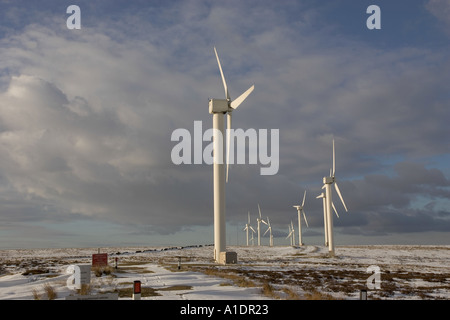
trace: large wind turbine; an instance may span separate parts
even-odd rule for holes
[[[247,97],[253,91],[254,87],[253,85],[246,91],[233,101],[231,100],[226,82],[217,52],[216,48],[214,48],[215,53],[223,83],[226,99],[209,99],[209,113],[213,115],[213,165],[214,187],[214,258],[217,263],[226,263],[227,259],[221,262],[221,253],[226,251],[226,237],[225,214],[225,171],[223,155],[224,155],[224,114],[227,114],[227,134],[228,140],[230,139],[231,119],[231,112],[237,108]],[[227,143],[227,155],[229,155],[229,140]],[[227,159],[227,177],[228,175],[228,169],[229,159]]]
[[[255,232],[255,231],[251,225],[250,224],[250,212],[248,212],[248,222],[245,227],[244,230],[245,231],[246,231],[247,246],[249,246],[249,231],[253,232],[254,234]]]
[[[336,181],[335,174],[335,143],[333,138],[333,165],[332,170],[329,177],[324,177],[323,180],[324,186],[326,193],[325,192],[326,207],[327,217],[328,239],[328,243],[329,251],[330,255],[334,256],[333,225],[333,216],[331,213],[331,208],[335,209],[332,200],[332,192],[331,185],[334,185],[336,191],[346,211],[348,210],[344,201],[341,193]]]
[[[307,227],[309,227],[306,217],[304,209],[304,206],[306,194],[306,190],[305,190],[303,199],[302,204],[303,205],[298,205],[292,206],[297,209],[298,215],[298,220],[299,238],[299,246],[303,246],[302,237],[301,217],[302,214]]]
[[[290,242],[291,246],[295,246],[295,232],[292,221],[291,222],[290,226],[289,224],[288,226],[288,230],[289,230],[288,235],[285,239],[290,238]]]
[[[267,222],[262,219],[261,212],[259,204],[258,203],[259,218],[257,218],[257,224],[258,240],[258,246],[262,245],[261,244],[260,233],[260,224],[263,223],[267,225]]]
[[[267,217],[267,222],[268,228],[264,234],[262,235],[265,235],[268,231],[269,233],[269,245],[272,246],[273,246],[273,241],[272,226],[271,228],[269,217]]]

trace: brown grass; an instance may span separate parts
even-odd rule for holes
[[[322,293],[316,290],[313,290],[313,291],[306,293],[305,296],[306,300],[335,300],[331,295]]]
[[[49,300],[54,300],[57,298],[57,294],[54,288],[48,283],[44,283],[46,284],[43,284],[42,288],[44,292],[43,294],[40,294],[38,290],[35,288],[32,289],[32,293],[34,300],[41,300],[45,298],[45,297]]]

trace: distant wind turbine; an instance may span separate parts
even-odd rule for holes
[[[324,186],[326,193],[325,192],[326,207],[327,219],[328,239],[328,243],[329,251],[330,255],[334,256],[335,251],[333,237],[333,216],[331,213],[332,206],[337,215],[337,212],[332,201],[332,192],[331,185],[334,185],[336,191],[346,211],[348,210],[336,181],[335,172],[335,143],[333,138],[333,164],[331,172],[329,177],[324,177],[323,180]]]
[[[285,239],[290,238],[290,242],[291,246],[295,246],[295,229],[294,231],[292,220],[290,225],[288,225],[288,235]]]
[[[273,246],[273,239],[272,228],[270,222],[269,217],[267,217],[267,222],[268,228],[264,234],[262,235],[265,235],[268,231],[269,233],[269,245],[272,246]]]
[[[301,215],[303,215],[304,220],[308,228],[309,226],[306,217],[304,209],[304,206],[306,194],[306,190],[305,190],[303,198],[302,205],[298,205],[292,206],[297,209],[298,215],[298,222],[299,236],[298,234],[299,240],[299,246],[301,246],[303,245],[302,238],[302,232],[301,219]]]
[[[263,223],[267,225],[267,222],[262,219],[261,212],[259,204],[258,203],[259,218],[257,218],[257,224],[258,240],[258,246],[262,245],[261,244],[260,233],[260,224]]]
[[[251,225],[250,224],[250,212],[248,212],[248,222],[245,227],[244,230],[245,232],[246,230],[246,234],[247,246],[249,246],[249,231],[253,232],[254,234],[255,232],[255,231]]]
[[[252,228],[251,239],[250,240],[252,244],[253,247],[254,245],[254,233],[255,233],[253,229]]]
[[[209,99],[209,113],[213,115],[213,150],[214,202],[214,258],[217,263],[222,263],[226,261],[220,261],[221,252],[226,252],[225,196],[225,170],[223,158],[224,150],[224,145],[223,141],[224,133],[224,114],[227,114],[227,176],[228,178],[229,152],[229,146],[231,123],[231,112],[237,108],[248,96],[253,91],[254,87],[253,85],[246,91],[233,101],[231,100],[226,82],[217,52],[216,48],[214,48],[225,92],[225,99]]]

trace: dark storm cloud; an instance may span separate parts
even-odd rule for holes
[[[346,213],[339,207],[342,218],[335,223],[347,232],[370,233],[418,231],[449,231],[448,220],[449,178],[447,165],[428,166],[434,157],[448,153],[448,89],[450,65],[447,51],[437,51],[424,47],[377,48],[376,43],[360,42],[339,33],[320,19],[320,9],[294,2],[281,6],[274,3],[210,3],[199,1],[182,1],[175,4],[148,5],[144,2],[128,7],[88,4],[83,9],[87,16],[80,32],[74,33],[65,29],[65,15],[48,15],[39,23],[28,24],[25,16],[0,30],[4,32],[0,44],[0,148],[1,194],[5,204],[0,212],[9,221],[25,221],[87,217],[134,227],[153,234],[169,234],[191,227],[212,225],[212,168],[207,165],[174,165],[171,160],[171,133],[179,127],[192,131],[194,120],[201,120],[205,130],[212,125],[207,98],[223,98],[223,89],[213,50],[217,46],[232,97],[236,97],[252,84],[256,87],[248,101],[233,114],[234,128],[280,129],[280,171],[274,176],[259,176],[259,165],[232,165],[227,190],[227,220],[244,224],[248,210],[256,218],[258,202],[274,224],[282,228],[297,216],[293,207],[307,188],[307,213],[311,215],[311,225],[321,227],[321,201],[315,199],[331,166],[331,139],[336,138],[338,182],[351,212]],[[432,10],[439,1],[430,1]]]

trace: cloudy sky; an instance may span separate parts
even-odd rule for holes
[[[209,164],[174,164],[170,154],[178,142],[170,140],[174,130],[183,128],[193,133],[195,121],[201,121],[204,130],[212,127],[212,117],[208,112],[208,98],[225,98],[214,51],[217,47],[232,99],[254,84],[256,89],[233,115],[233,128],[279,130],[279,171],[274,175],[260,175],[261,163],[232,165],[227,189],[227,238],[229,244],[245,244],[243,228],[249,211],[255,228],[259,202],[264,217],[269,216],[275,232],[275,244],[287,244],[288,223],[297,219],[293,204],[298,204],[307,189],[305,208],[310,227],[302,233],[306,244],[323,244],[323,216],[321,199],[316,199],[332,163],[332,138],[336,143],[336,175],[349,212],[345,212],[335,193],[334,201],[341,217],[335,220],[335,244],[449,244],[450,234],[450,59],[450,4],[447,0],[295,1],[18,1],[0,0],[0,248],[213,244],[213,169]],[[381,30],[369,30],[366,25],[368,5],[377,4],[381,10]],[[67,6],[75,4],[81,8],[81,30],[67,28]]]

